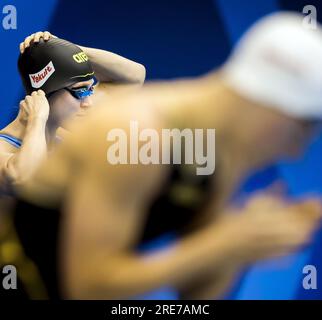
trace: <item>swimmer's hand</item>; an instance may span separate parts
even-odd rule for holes
[[[24,119],[28,121],[29,122],[38,119],[46,123],[48,119],[49,113],[49,104],[44,92],[45,91],[39,90],[31,93],[31,95],[27,95],[24,100],[21,101],[19,106],[22,113],[24,115]]]
[[[281,198],[261,195],[252,198],[240,212],[222,218],[227,221],[222,225],[225,230],[227,238],[231,238],[237,245],[238,249],[234,254],[241,262],[250,263],[263,259],[286,255],[298,250],[310,243],[315,232],[320,225],[322,214],[321,202],[315,199],[311,199],[291,204],[284,202]]]
[[[46,31],[42,32],[37,32],[25,38],[25,40],[21,43],[20,44],[20,53],[22,54],[25,50],[25,49],[29,47],[31,43],[37,43],[41,40],[39,39],[44,39],[44,41],[48,41],[51,38],[56,38],[56,36],[52,35],[50,32]]]

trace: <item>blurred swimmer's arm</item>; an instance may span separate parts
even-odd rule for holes
[[[117,83],[122,84],[137,84],[142,85],[145,79],[146,73],[145,67],[141,64],[130,60],[126,58],[111,52],[99,49],[90,48],[79,46],[86,54],[89,58],[92,64],[95,74],[96,78],[101,82]]]
[[[114,192],[92,185],[84,185],[84,189],[72,198],[79,200],[67,206],[73,211],[69,212],[75,220],[70,224],[71,228],[65,234],[65,276],[67,298],[93,299],[106,299],[129,298],[149,291],[165,285],[176,286],[182,286],[193,279],[198,279],[204,274],[221,267],[228,259],[234,265],[234,251],[237,250],[238,244],[226,240],[224,233],[220,228],[210,227],[184,239],[169,249],[155,252],[148,255],[139,254],[133,248],[137,233],[144,227],[142,215],[138,210],[144,210],[141,205],[137,205],[127,197],[126,191],[115,197]],[[91,214],[86,221],[81,218],[86,214]],[[100,217],[99,212],[106,213]]]
[[[0,162],[1,168],[1,179],[8,181],[12,184],[19,184],[25,181],[35,172],[41,161],[45,158],[47,151],[47,147],[45,133],[47,118],[48,118],[49,108],[48,102],[43,91],[39,90],[38,92],[33,92],[31,96],[27,96],[20,104],[20,111],[26,119],[27,123],[22,145],[16,152],[11,153],[3,151]]]
[[[310,199],[294,204],[287,204],[279,197],[264,194],[253,196],[248,202],[244,210],[246,214],[244,219],[240,220],[238,216],[235,218],[239,221],[231,241],[247,241],[243,249],[237,253],[242,258],[234,264],[227,262],[223,267],[205,274],[201,277],[192,281],[184,286],[178,288],[183,299],[204,299],[223,298],[228,292],[241,271],[249,264],[265,259],[289,254],[305,245],[309,243],[314,232],[318,227],[321,220],[321,205],[318,199]]]

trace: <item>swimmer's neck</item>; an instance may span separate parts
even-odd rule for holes
[[[56,137],[56,133],[60,125],[54,121],[49,117],[49,118],[46,125],[46,140],[49,146],[50,146],[55,143]]]

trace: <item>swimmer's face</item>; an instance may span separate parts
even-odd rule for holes
[[[75,97],[67,90],[61,89],[53,94],[49,99],[50,109],[50,118],[55,122],[62,126],[65,121],[70,119],[74,117],[83,117],[88,109],[92,107],[92,100],[90,96],[84,98],[80,100]],[[67,88],[69,89],[90,88],[93,84],[95,80],[88,80],[90,81],[78,82]]]

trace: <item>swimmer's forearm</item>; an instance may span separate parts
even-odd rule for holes
[[[28,119],[28,125],[27,125],[23,143],[19,151],[12,156],[9,160],[7,164],[7,174],[9,178],[13,184],[19,184],[27,180],[34,172],[37,168],[41,161],[45,158],[47,151],[47,146],[46,142],[45,133],[46,122],[41,118],[35,118],[31,119]]]
[[[112,82],[128,84],[143,84],[145,79],[146,72],[144,66],[140,64],[135,62],[113,53],[103,50],[79,46],[87,55],[91,62],[97,78],[100,82]]]
[[[93,282],[91,288],[87,287],[83,292],[94,298],[126,298],[141,294],[165,285],[179,287],[203,277],[205,273],[215,272],[217,268],[221,269],[227,262],[234,263],[233,258],[237,246],[232,241],[228,241],[223,233],[206,230],[198,233],[183,240],[173,248],[162,252],[145,257],[139,256],[127,256],[110,258],[104,263],[97,263],[95,267],[100,266],[103,268],[98,272],[93,270],[93,274],[98,275],[96,286]]]

